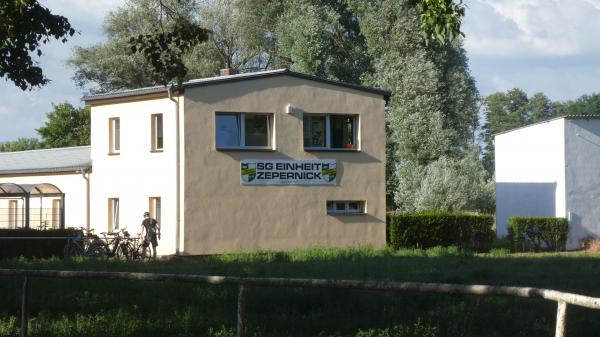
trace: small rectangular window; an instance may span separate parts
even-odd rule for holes
[[[17,228],[17,223],[19,219],[19,215],[18,200],[9,200],[8,203],[8,228],[13,229]]]
[[[161,198],[159,197],[150,197],[149,200],[149,210],[150,216],[154,219],[160,224],[161,222]]]
[[[217,113],[215,117],[215,128],[216,146],[218,149],[237,148],[256,148],[260,149],[264,148],[268,148],[272,146],[272,138],[273,134],[272,125],[272,114],[230,113]]]
[[[52,207],[51,224],[52,228],[59,228],[60,226],[60,220],[61,204],[61,200],[59,199],[53,199],[52,202]]]
[[[358,149],[357,138],[357,125],[358,115],[310,115],[308,114],[303,117],[304,147],[309,150],[322,150],[333,149],[337,150],[342,149],[353,150]]]
[[[151,117],[151,151],[159,151],[163,149],[163,114],[153,114]]]
[[[120,118],[116,117],[118,118],[110,118],[109,121],[109,153],[114,154],[119,153],[120,149]]]
[[[366,201],[327,201],[326,209],[328,214],[340,215],[365,214],[366,212]]]
[[[108,232],[112,232],[118,230],[119,230],[119,199],[117,198],[109,198],[108,201]]]

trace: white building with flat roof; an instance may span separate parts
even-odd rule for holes
[[[600,236],[600,173],[600,116],[565,116],[495,135],[496,212],[497,232],[500,237],[507,234],[506,222],[510,216],[541,216],[566,217],[569,221],[568,249],[579,249],[582,239]]]

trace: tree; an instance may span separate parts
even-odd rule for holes
[[[180,0],[170,6],[166,4],[166,0],[159,0],[159,8],[158,23],[150,33],[140,34],[129,38],[129,47],[132,52],[142,54],[149,67],[151,77],[154,82],[166,86],[174,80],[181,86],[188,72],[183,60],[183,56],[189,53],[192,48],[208,39],[209,31],[199,26],[189,15],[190,8],[183,7]]]
[[[34,138],[19,138],[14,141],[0,142],[0,152],[13,152],[20,151],[33,150],[41,148],[41,144],[38,139]]]
[[[0,76],[5,77],[23,90],[39,87],[47,84],[49,80],[45,77],[41,68],[33,61],[30,53],[35,52],[39,58],[42,54],[40,45],[49,42],[51,38],[65,42],[68,36],[72,36],[75,32],[66,18],[59,15],[54,15],[46,8],[42,6],[35,0],[5,0],[0,3],[0,42]]]
[[[396,208],[402,211],[412,211],[426,209],[440,209],[489,211],[493,201],[493,193],[489,192],[489,176],[480,163],[475,146],[475,135],[478,128],[478,94],[468,68],[466,57],[459,38],[449,44],[429,43],[421,33],[419,9],[412,0],[396,1],[392,0],[367,2],[357,0],[350,3],[356,12],[372,62],[373,72],[363,76],[365,83],[390,89],[393,93],[389,103],[387,118],[389,131],[388,162],[392,177],[386,178],[395,185],[388,185],[388,200],[393,198]],[[452,207],[444,200],[450,197],[452,201]]]
[[[45,148],[53,148],[75,146],[90,145],[90,111],[89,107],[76,108],[67,102],[53,106],[53,111],[47,113],[47,120],[44,126],[36,129],[42,138],[41,145]]]
[[[493,136],[498,133],[546,120],[556,116],[552,103],[547,96],[542,93],[536,93],[530,99],[522,89],[515,88],[504,92],[500,92],[489,95],[484,100],[483,111],[486,121],[483,128],[483,139],[485,143],[485,151],[483,159],[486,169],[493,174],[494,170],[494,153]]]
[[[160,84],[152,75],[153,71],[150,63],[139,53],[131,53],[130,42],[132,37],[155,34],[155,27],[160,25],[160,12],[161,0],[131,0],[123,7],[109,13],[105,19],[103,30],[107,41],[88,47],[76,47],[72,56],[68,63],[75,71],[74,80],[79,87],[88,89],[95,93],[150,86]],[[219,0],[210,0],[199,2],[192,0],[172,0],[163,2],[168,6],[180,8],[180,15],[210,32],[208,40],[197,44],[181,55],[182,65],[189,71],[180,81],[217,75],[220,68],[229,67],[240,70],[256,67],[261,62],[259,50],[244,44],[240,30],[240,21],[237,9],[231,1]],[[162,19],[167,31],[175,31],[175,21],[172,15]]]
[[[555,116],[578,115],[600,115],[600,94],[595,93],[588,95],[583,95],[578,98],[574,100],[569,100],[562,102],[555,102],[552,107],[555,112]]]

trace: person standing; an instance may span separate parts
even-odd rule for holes
[[[151,218],[149,212],[144,212],[144,219],[141,224],[142,228],[142,233],[144,249],[145,251],[149,245],[152,245],[152,255],[153,259],[156,259],[156,248],[158,245],[158,241],[160,238],[160,225],[155,219]]]

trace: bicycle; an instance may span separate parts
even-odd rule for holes
[[[105,255],[105,250],[104,245],[99,237],[93,234],[93,229],[89,230],[83,227],[79,227],[81,231],[81,234],[77,234],[75,237],[69,238],[67,243],[64,249],[64,257],[67,258],[77,256],[82,256],[94,258],[101,257]]]

